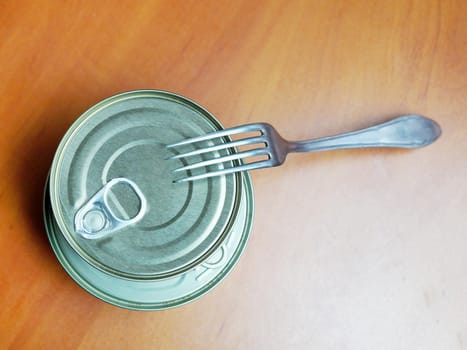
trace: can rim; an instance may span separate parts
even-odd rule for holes
[[[231,229],[236,217],[237,217],[242,193],[242,178],[240,173],[236,173],[234,178],[235,194],[234,204],[231,212],[223,231],[217,240],[206,252],[197,259],[177,269],[156,276],[152,275],[136,274],[117,270],[97,260],[80,247],[78,243],[73,239],[61,215],[62,210],[59,205],[58,194],[59,180],[57,174],[58,169],[64,155],[64,151],[69,140],[73,138],[85,121],[100,110],[105,108],[114,103],[120,102],[125,98],[130,99],[136,96],[141,97],[147,96],[152,97],[156,96],[168,99],[178,103],[182,103],[200,112],[213,127],[219,130],[223,128],[222,124],[206,109],[192,100],[183,96],[169,91],[159,90],[144,89],[142,90],[133,90],[120,93],[109,97],[100,101],[82,113],[72,124],[62,138],[58,146],[54,156],[49,176],[48,187],[52,212],[54,216],[61,233],[72,248],[82,259],[94,267],[106,273],[130,280],[156,280],[173,277],[191,269],[199,264],[213,253],[222,243]]]

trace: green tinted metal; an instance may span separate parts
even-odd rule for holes
[[[112,97],[98,104],[83,114],[71,127],[60,144],[53,162],[50,177],[50,203],[55,221],[53,231],[59,230],[68,243],[84,260],[100,270],[122,278],[144,280],[154,280],[180,274],[197,266],[218,249],[230,232],[238,214],[242,193],[242,176],[237,174],[196,182],[173,184],[169,166],[177,165],[164,160],[174,152],[166,149],[165,145],[187,137],[199,135],[223,128],[213,116],[193,102],[175,94],[158,91],[147,90],[125,93]],[[80,211],[111,182],[121,178],[134,186],[133,191],[115,191],[108,195],[109,212],[128,220],[139,213],[144,203],[144,212],[136,222],[118,227],[100,239],[88,239],[81,234],[76,221],[83,220],[81,228],[101,229],[104,224],[101,217],[95,212],[79,216]],[[184,164],[181,158],[179,166]]]

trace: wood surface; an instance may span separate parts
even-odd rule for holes
[[[14,1],[0,2],[0,349],[434,349],[467,349],[467,4],[466,0],[286,1],[241,0],[235,1]],[[239,263],[227,279],[206,296],[186,306],[161,312],[133,312],[106,304],[84,291],[65,273],[49,246],[42,219],[42,196],[44,183],[55,149],[64,132],[81,113],[101,99],[123,91],[145,88],[168,90],[187,96],[208,108],[226,127],[254,121],[269,121],[288,139],[312,138],[360,128],[401,114],[418,113],[439,121],[444,133],[434,145],[418,150],[353,150],[290,156],[284,167],[252,172],[255,195],[255,220],[251,238]]]

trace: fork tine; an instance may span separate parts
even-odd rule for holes
[[[166,145],[166,148],[172,148],[180,146],[194,143],[213,139],[221,137],[254,131],[261,131],[261,123],[252,123],[218,131],[195,137],[186,139],[172,144]]]
[[[256,149],[237,153],[208,160],[195,163],[188,165],[172,170],[172,172],[178,172],[207,166],[211,165],[218,164],[233,160],[243,159],[249,157],[259,156],[264,155],[269,155],[269,151],[265,148]]]
[[[193,151],[181,154],[176,154],[165,159],[167,160],[186,158],[192,156],[210,152],[239,146],[252,144],[265,143],[266,139],[262,136],[252,137],[248,138],[220,144],[205,148],[198,149]]]
[[[242,165],[240,166],[236,166],[216,171],[212,172],[207,172],[203,174],[185,177],[180,179],[174,180],[173,183],[181,183],[191,181],[223,175],[232,173],[264,168],[273,166],[269,160],[260,161]]]

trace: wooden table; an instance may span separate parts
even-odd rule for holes
[[[324,1],[17,1],[0,4],[0,172],[0,348],[20,349],[465,349],[467,345],[467,6],[466,0]],[[176,309],[159,312],[128,311],[103,303],[80,288],[62,269],[48,243],[41,216],[43,185],[57,144],[68,127],[84,110],[109,95],[141,87],[168,90],[190,97],[208,109],[227,126],[256,121],[272,122],[287,139],[313,138],[366,126],[401,114],[418,113],[439,121],[444,133],[434,145],[418,150],[353,150],[290,156],[285,166],[252,173],[255,192],[255,221],[249,245],[236,268],[222,284],[198,301]]]

